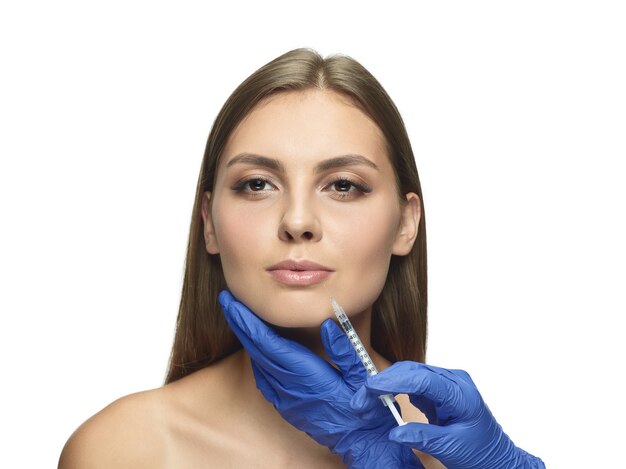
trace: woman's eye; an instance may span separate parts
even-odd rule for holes
[[[233,186],[230,188],[236,192],[248,193],[248,194],[264,192],[271,191],[277,188],[273,184],[266,179],[259,177],[255,177],[253,178],[245,179],[233,185]]]
[[[349,181],[345,180],[340,180],[334,183],[334,188],[336,191],[343,192],[348,192],[353,188],[357,188],[354,184]]]
[[[351,198],[355,198],[371,192],[371,188],[365,185],[347,179],[341,178],[330,183],[327,187],[334,197],[340,199]]]
[[[265,180],[261,179],[254,179],[247,181],[246,186],[252,191],[261,191],[265,189],[268,184],[269,183]]]

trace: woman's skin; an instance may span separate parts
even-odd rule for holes
[[[371,306],[383,288],[391,256],[408,254],[415,241],[420,215],[418,195],[409,193],[401,204],[382,135],[376,124],[346,98],[326,89],[279,93],[259,104],[233,131],[221,159],[213,192],[204,194],[202,208],[207,252],[220,257],[230,291],[263,319],[277,327],[282,335],[297,340],[324,357],[318,329],[325,318],[332,316],[329,297],[334,296],[345,309],[379,370],[391,364],[370,348]],[[214,364],[166,386],[121,398],[88,420],[71,436],[61,456],[59,468],[241,468],[344,468],[340,458],[285,421],[257,390],[248,355],[242,350]],[[425,417],[403,396],[397,397],[405,420],[426,422]],[[419,457],[428,469],[443,467],[437,461],[423,454]]]

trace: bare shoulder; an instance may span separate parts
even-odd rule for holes
[[[116,469],[133,468],[138,469],[146,467],[155,468],[161,467],[166,459],[167,444],[165,416],[166,412],[162,388],[129,395],[117,400],[84,422],[72,435],[67,442],[62,452],[59,463],[59,469],[98,469],[103,468]]]
[[[237,376],[232,373],[231,358],[226,358],[221,361],[160,388],[128,395],[115,401],[87,420],[72,434],[61,452],[58,469],[159,469],[181,467],[226,467],[221,456],[225,435],[223,423],[227,419],[218,410],[236,394]],[[218,404],[216,409],[208,403]],[[230,401],[228,408],[232,408]]]

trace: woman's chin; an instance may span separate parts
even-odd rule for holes
[[[283,328],[318,328],[327,318],[336,318],[330,307],[324,309],[307,307],[306,309],[300,308],[289,308],[279,307],[266,310],[262,307],[258,312],[254,312],[262,319],[272,325]]]
[[[310,301],[303,304],[298,302],[290,303],[263,302],[258,304],[255,309],[251,308],[257,316],[272,325],[283,328],[319,328],[326,319],[336,319],[329,297],[325,297],[315,301]],[[347,314],[351,317],[360,313],[367,309],[367,305],[353,305],[348,302],[343,306]]]

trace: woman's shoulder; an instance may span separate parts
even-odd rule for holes
[[[211,431],[224,423],[225,416],[219,413],[220,404],[236,395],[237,376],[233,376],[232,358],[228,357],[209,366],[162,387],[125,396],[113,402],[84,422],[70,437],[62,451],[58,469],[91,468],[96,469],[153,468],[178,467],[180,461],[195,458],[197,450],[201,452],[206,465],[209,459],[219,460],[223,441],[222,432]],[[218,403],[216,408],[206,409],[208,402]]]
[[[92,468],[157,468],[162,466],[166,449],[166,408],[163,388],[128,395],[115,401],[84,422],[70,437],[62,452],[59,463],[59,469]]]

